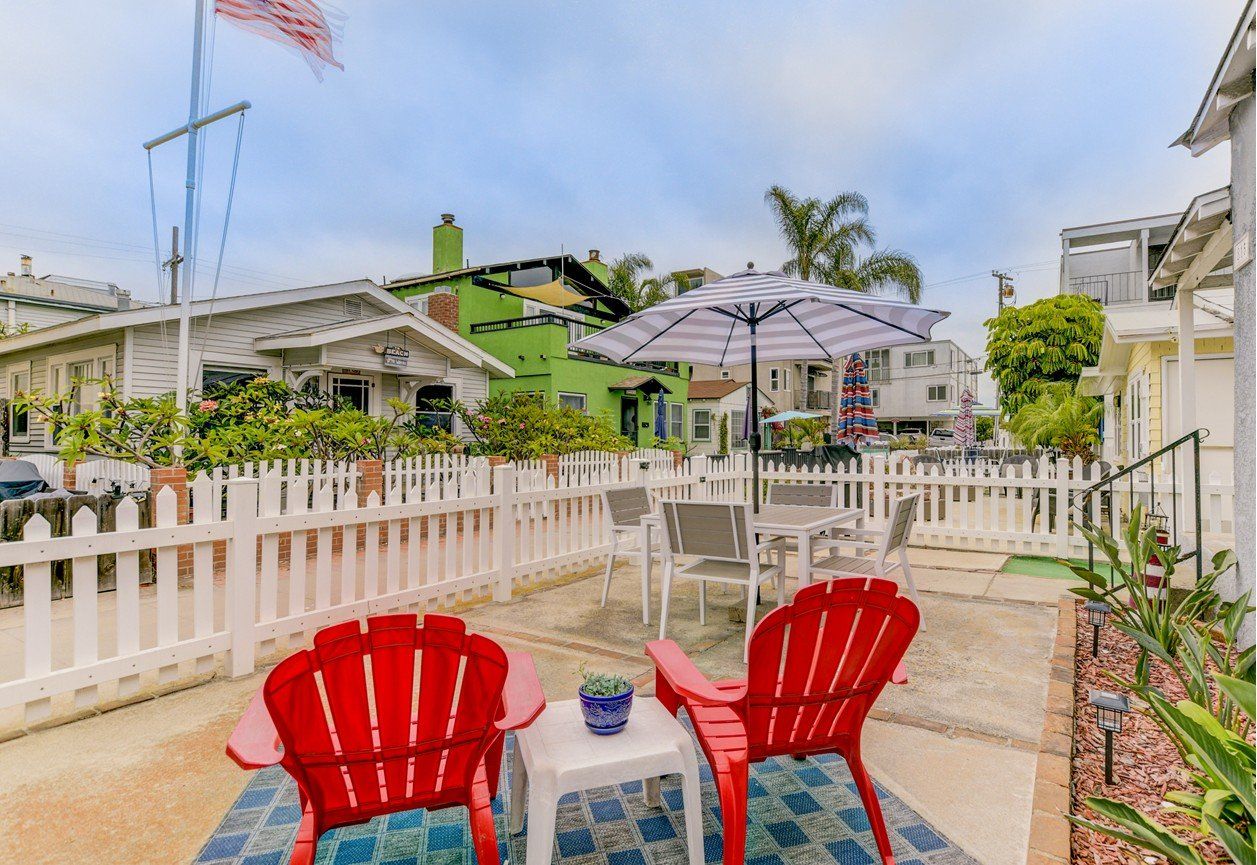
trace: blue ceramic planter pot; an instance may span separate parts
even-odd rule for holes
[[[587,695],[582,688],[578,688],[578,694],[586,726],[592,732],[598,735],[611,735],[622,731],[627,723],[632,704],[634,690],[631,686],[627,692],[609,697]]]

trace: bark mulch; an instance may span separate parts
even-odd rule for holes
[[[1153,718],[1134,710],[1125,716],[1122,733],[1114,735],[1114,786],[1104,784],[1104,734],[1096,724],[1095,710],[1088,704],[1091,687],[1122,693],[1123,689],[1102,672],[1108,670],[1127,680],[1131,679],[1138,653],[1135,643],[1109,625],[1101,629],[1099,658],[1091,658],[1093,631],[1079,602],[1077,633],[1074,736],[1071,805],[1072,813],[1094,820],[1098,817],[1083,804],[1088,796],[1100,796],[1130,804],[1166,825],[1189,825],[1181,816],[1161,809],[1166,791],[1189,789],[1190,784],[1183,778],[1184,765],[1175,747]],[[1092,865],[1165,862],[1160,856],[1074,824],[1071,828],[1072,861]],[[1172,703],[1187,696],[1171,672],[1154,660],[1150,679]],[[1208,862],[1230,863],[1221,848],[1209,842],[1198,848]]]

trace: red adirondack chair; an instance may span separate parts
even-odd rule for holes
[[[354,620],[326,628],[315,635],[313,649],[297,652],[273,668],[229,739],[226,753],[245,770],[280,764],[298,783],[303,815],[290,861],[294,865],[313,863],[319,836],[329,828],[366,821],[378,815],[420,808],[468,807],[478,865],[500,865],[491,801],[497,792],[505,730],[525,728],[544,710],[545,700],[530,656],[505,652],[495,641],[467,632],[460,618],[426,614],[420,627],[414,614],[369,617],[365,634]],[[363,661],[370,657],[370,675]]]
[[[901,660],[918,628],[920,615],[913,601],[897,595],[897,584],[886,579],[840,579],[820,582],[799,590],[791,603],[773,610],[757,625],[750,640],[747,679],[709,682],[676,643],[667,639],[647,644],[646,652],[656,663],[656,696],[672,713],[685,706],[714,775],[721,805],[725,865],[744,865],[749,763],[780,755],[803,756],[837,752],[846,759],[864,805],[884,864],[893,865],[895,860],[875,790],[860,758],[860,731],[870,708],[887,682],[903,683],[908,680]]]

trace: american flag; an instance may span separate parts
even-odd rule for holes
[[[324,68],[329,65],[343,71],[343,65],[334,57],[334,50],[339,46],[343,29],[344,15],[332,7],[318,4],[313,0],[216,0],[215,13],[240,28],[272,40],[296,50],[306,61],[317,78],[322,82]]]

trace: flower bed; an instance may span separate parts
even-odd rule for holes
[[[1074,741],[1072,764],[1071,813],[1094,819],[1095,815],[1084,804],[1088,796],[1101,796],[1118,800],[1154,815],[1165,825],[1189,825],[1186,820],[1162,809],[1165,792],[1187,788],[1182,772],[1186,769],[1175,746],[1154,719],[1134,710],[1126,716],[1122,732],[1114,736],[1114,786],[1104,784],[1104,734],[1096,724],[1096,710],[1088,704],[1090,688],[1125,691],[1104,674],[1107,670],[1129,681],[1139,653],[1133,641],[1112,627],[1101,628],[1099,658],[1091,657],[1093,631],[1079,605],[1076,627]],[[1125,842],[1074,824],[1071,830],[1072,861],[1099,864],[1165,861]],[[1151,664],[1151,683],[1162,691],[1172,703],[1187,696],[1177,679],[1160,663]],[[1203,841],[1197,848],[1209,863],[1230,862],[1219,845]]]

